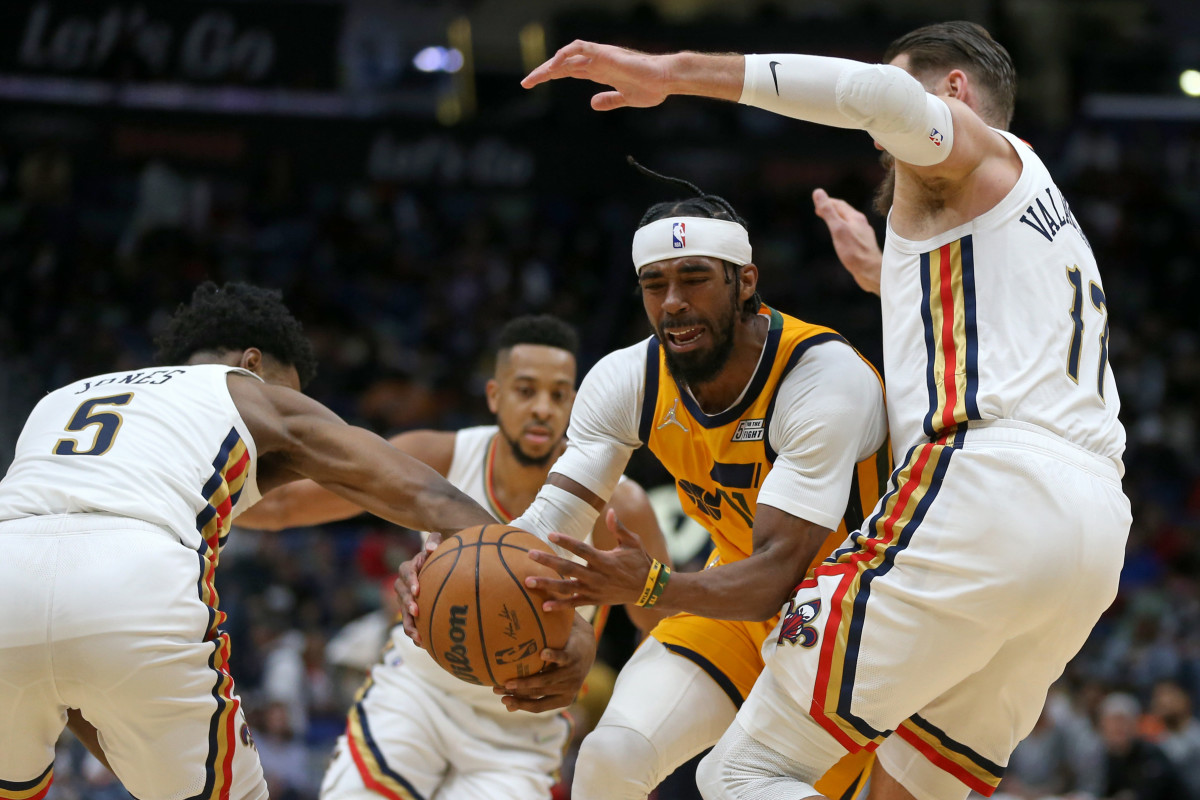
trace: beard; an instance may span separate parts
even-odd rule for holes
[[[667,337],[661,326],[657,332],[664,351],[668,371],[677,382],[691,386],[705,383],[716,377],[724,367],[728,360],[734,346],[734,329],[738,316],[736,282],[731,305],[726,314],[712,323],[698,318],[688,318],[672,321],[676,326],[703,323],[712,337],[712,344],[706,349],[679,354],[666,347]]]
[[[890,153],[884,152],[880,154],[880,162],[885,171],[885,176],[877,188],[873,197],[873,206],[876,212],[886,219],[893,203],[895,187],[895,163],[894,158]]]
[[[514,458],[518,464],[524,467],[542,467],[547,465],[555,455],[558,449],[558,445],[564,437],[562,436],[541,455],[531,455],[523,449],[518,438],[512,436],[498,423],[498,429],[502,437],[508,445]]]

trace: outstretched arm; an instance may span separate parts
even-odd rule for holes
[[[279,530],[292,527],[316,525],[350,518],[364,512],[362,507],[310,479],[302,479],[279,487],[269,492],[256,504],[237,517],[237,524],[242,527],[266,530]],[[447,473],[453,454],[455,436],[453,432],[418,430],[397,435],[388,440],[391,445],[437,470],[443,476]]]
[[[530,73],[521,83],[527,88],[558,78],[582,78],[613,87],[592,97],[592,107],[598,110],[656,105],[672,94],[695,95],[740,102],[788,116],[830,126],[866,130],[899,161],[928,174],[948,178],[964,178],[989,154],[1007,153],[1007,144],[961,102],[928,94],[920,82],[899,67],[809,55],[712,55],[689,52],[656,55],[576,40]]]
[[[493,521],[490,515],[426,464],[408,456],[368,430],[348,425],[323,405],[293,390],[266,384],[249,377],[233,374],[227,379],[231,395],[254,440],[258,454],[258,482],[264,492],[299,478],[310,478],[343,499],[388,520],[409,528],[449,533]]]

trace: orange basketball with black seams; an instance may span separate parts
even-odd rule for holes
[[[419,573],[418,628],[424,647],[441,667],[462,680],[483,686],[499,686],[511,679],[535,674],[546,664],[539,655],[544,648],[561,649],[567,643],[575,613],[570,607],[547,613],[541,609],[546,596],[524,585],[526,576],[559,577],[555,571],[528,558],[528,551],[535,549],[553,552],[549,544],[525,531],[498,523],[466,529],[444,540],[429,557]]]

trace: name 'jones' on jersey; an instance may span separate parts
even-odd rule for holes
[[[1108,313],[1106,297],[1092,250],[1058,187],[1031,148],[1013,135],[1000,131],[1022,159],[1022,172],[1015,186],[1000,203],[974,220],[930,239],[913,242],[898,235],[888,226],[882,280],[884,345],[889,425],[897,461],[914,445],[952,433],[965,421],[1007,420],[1038,426],[1120,465],[1126,437],[1118,419],[1119,401],[1108,359]]]

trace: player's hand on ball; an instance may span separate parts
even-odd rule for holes
[[[530,551],[529,558],[553,568],[563,579],[532,577],[526,579],[526,586],[542,591],[551,598],[543,603],[543,610],[550,611],[566,606],[613,605],[635,603],[642,594],[652,562],[639,537],[623,525],[613,510],[608,509],[606,523],[618,544],[613,550],[601,550],[561,533],[548,534],[552,543],[582,558],[586,563],[582,564],[544,552]]]
[[[535,712],[564,708],[571,704],[582,687],[595,658],[597,644],[594,629],[576,613],[567,644],[560,650],[546,649],[540,654],[547,665],[539,672],[527,677],[509,680],[503,687],[495,687],[493,691],[499,695],[508,712],[520,710]]]
[[[418,574],[428,557],[442,541],[442,536],[434,531],[429,536],[421,550],[411,560],[403,562],[399,567],[399,576],[395,582],[394,589],[398,597],[403,617],[403,627],[406,634],[418,645],[422,644],[416,624],[418,609],[416,599],[419,593]]]

